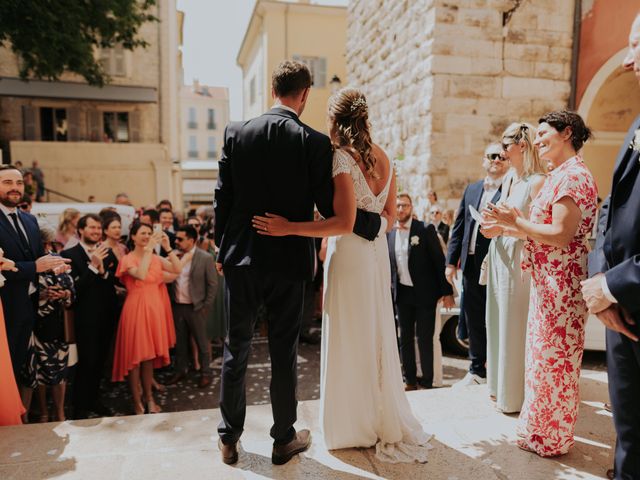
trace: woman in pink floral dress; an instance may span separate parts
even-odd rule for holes
[[[525,378],[525,398],[520,417],[518,446],[541,456],[565,455],[574,443],[574,431],[579,406],[579,378],[584,345],[584,331],[587,315],[587,308],[582,296],[580,282],[586,278],[588,245],[586,241],[595,219],[597,190],[593,177],[577,153],[592,134],[578,114],[560,110],[541,117],[534,145],[538,148],[541,159],[548,162],[551,171],[539,193],[530,206],[530,219],[526,220],[517,210],[506,206],[493,207],[488,216],[490,221],[527,237],[523,257],[522,268],[531,271],[532,283],[527,331]]]

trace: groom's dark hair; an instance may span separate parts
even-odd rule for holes
[[[311,74],[308,67],[303,63],[296,61],[285,60],[278,65],[273,72],[272,77],[272,83],[273,89],[277,97],[286,97],[299,92],[304,89],[311,87],[312,83]]]

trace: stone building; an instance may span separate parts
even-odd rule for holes
[[[181,120],[180,124],[181,148],[181,161],[183,181],[183,197],[186,204],[191,207],[203,204],[211,205],[218,171],[218,162],[223,142],[224,129],[229,121],[229,92],[227,88],[202,85],[196,80],[192,84],[183,86],[180,93],[180,102]]]
[[[346,78],[345,52],[347,21],[347,8],[341,6],[319,5],[311,4],[309,0],[257,0],[237,57],[237,62],[243,73],[243,120],[258,116],[270,108],[273,102],[271,95],[271,72],[283,59],[292,59],[305,62],[310,68],[313,78],[313,87],[302,120],[319,131],[326,131],[326,106],[335,84]]]
[[[18,76],[17,59],[8,48],[0,48],[0,148],[4,153],[4,161],[21,161],[25,167],[30,167],[33,161],[38,161],[45,174],[46,187],[70,197],[85,201],[92,194],[98,202],[111,202],[117,192],[127,192],[135,205],[154,204],[161,198],[169,198],[176,204],[182,203],[179,161],[179,124],[178,91],[182,81],[182,71],[180,47],[182,34],[182,13],[176,10],[176,0],[158,2],[153,13],[161,20],[141,25],[140,34],[150,45],[146,49],[126,50],[120,47],[95,52],[111,77],[111,82],[103,88],[89,86],[79,75],[64,73],[58,82],[39,80],[21,81]],[[68,201],[63,197],[52,193],[48,196],[51,201]]]
[[[536,124],[540,115],[550,110],[570,107],[580,111],[596,131],[597,140],[584,150],[585,159],[594,172],[602,193],[608,193],[614,158],[631,119],[640,112],[639,93],[632,76],[618,68],[626,45],[629,27],[639,6],[632,0],[462,0],[454,2],[443,0],[351,0],[348,9],[347,67],[349,83],[362,87],[368,97],[375,138],[397,162],[400,187],[409,191],[423,203],[427,188],[433,188],[454,207],[466,184],[482,177],[481,158],[484,147],[490,142],[498,140],[503,128],[513,121],[528,121]]]

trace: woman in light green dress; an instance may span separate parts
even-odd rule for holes
[[[490,245],[486,263],[487,277],[486,325],[487,331],[487,380],[490,395],[496,402],[497,409],[505,413],[519,412],[524,399],[525,348],[530,288],[530,274],[521,270],[521,256],[524,240],[513,236],[502,228],[486,226],[480,230],[487,237],[493,239]],[[502,138],[502,156],[512,167],[503,181],[500,201],[517,208],[528,216],[529,204],[539,191],[544,181],[544,168],[533,145],[535,127],[525,123],[513,123],[504,132]]]

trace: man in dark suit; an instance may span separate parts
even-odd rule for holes
[[[223,461],[230,465],[238,460],[237,444],[243,429],[246,408],[245,376],[250,346],[258,307],[264,302],[268,313],[269,347],[272,365],[271,396],[274,424],[270,432],[275,442],[271,459],[274,464],[285,464],[293,455],[307,449],[310,443],[309,430],[295,431],[293,426],[296,420],[297,344],[300,331],[305,283],[313,279],[315,250],[313,239],[292,236],[276,237],[259,235],[252,225],[252,216],[272,212],[281,215],[292,221],[313,221],[314,202],[324,217],[333,216],[332,149],[329,138],[302,123],[299,118],[304,109],[311,85],[311,74],[303,63],[286,61],[278,66],[272,75],[272,92],[276,105],[262,116],[242,123],[227,125],[215,196],[215,242],[220,248],[217,267],[224,271],[229,332],[224,349],[220,406],[222,417],[218,430]],[[372,240],[387,227],[379,215],[359,211],[353,232]]]
[[[170,385],[177,383],[186,377],[188,367],[189,333],[194,337],[198,350],[201,370],[198,388],[205,388],[212,383],[212,371],[210,365],[210,341],[207,335],[206,322],[214,302],[217,289],[217,276],[213,256],[201,249],[196,247],[198,236],[196,229],[189,224],[178,228],[175,239],[185,264],[181,272],[172,284],[170,289],[174,322],[176,331],[176,362],[174,375],[165,384]],[[187,261],[184,256],[190,256],[191,260]]]
[[[37,298],[37,273],[64,267],[66,262],[62,258],[44,254],[37,221],[34,216],[15,207],[23,201],[24,185],[22,173],[16,168],[10,165],[1,165],[0,170],[0,245],[6,258],[14,261],[17,271],[4,271],[3,275],[6,279],[6,283],[0,290],[8,342],[14,372],[18,374],[25,360],[35,318]]]
[[[613,478],[620,480],[640,479],[640,345],[638,341],[640,334],[640,215],[640,116],[631,125],[616,161],[610,197],[601,210],[596,249],[590,254],[589,271],[591,278],[583,282],[583,295],[591,313],[596,314],[606,327],[608,378],[613,417],[617,435]],[[624,69],[633,70],[640,83],[640,16],[636,16],[629,38],[630,50],[623,63]]]
[[[110,416],[112,412],[100,401],[100,383],[117,322],[117,300],[115,286],[115,277],[118,261],[113,252],[105,245],[100,244],[102,237],[102,229],[100,217],[94,214],[87,214],[78,220],[78,231],[81,241],[75,246],[60,253],[62,256],[71,260],[71,274],[74,279],[76,291],[76,300],[73,306],[76,341],[78,352],[78,365],[73,386],[73,402],[75,419],[86,418],[90,411],[102,416]]]
[[[443,299],[445,307],[454,307],[453,291],[445,276],[445,258],[434,226],[412,219],[412,201],[408,194],[402,193],[397,196],[397,208],[398,226],[387,234],[391,266],[392,288],[401,336],[400,344],[405,380],[405,390],[415,390],[417,385],[429,389],[433,387],[433,343],[436,309],[439,300]],[[417,378],[414,341],[417,333],[422,379]]]
[[[469,205],[481,212],[489,202],[494,203],[499,200],[502,180],[509,167],[508,163],[501,156],[501,144],[494,143],[489,145],[485,150],[482,164],[487,174],[484,180],[470,184],[465,190],[449,240],[446,272],[446,276],[452,286],[459,267],[462,272],[462,294],[460,303],[469,338],[469,355],[471,362],[469,372],[465,378],[455,385],[461,386],[486,383],[486,325],[485,318],[486,296],[486,287],[479,284],[481,265],[488,251],[490,241],[479,232],[479,226],[471,216]]]
[[[443,214],[441,208],[437,205],[432,205],[430,209],[429,216],[429,222],[434,225],[437,231],[445,245],[447,244],[449,239],[450,227],[442,221]]]

